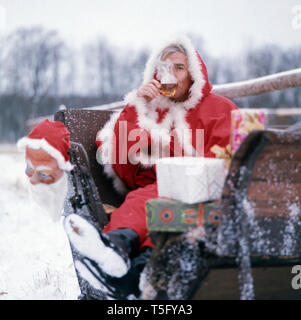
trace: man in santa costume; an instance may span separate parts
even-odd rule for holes
[[[138,89],[131,92],[126,96],[124,109],[119,113],[114,114],[104,127],[97,135],[96,142],[98,147],[97,156],[98,162],[102,164],[107,175],[113,179],[115,189],[126,196],[122,205],[111,214],[110,222],[105,226],[103,232],[96,232],[86,223],[76,216],[68,216],[66,223],[66,228],[71,240],[87,259],[84,263],[79,264],[78,267],[86,278],[97,287],[107,283],[117,292],[121,290],[118,281],[111,280],[126,278],[131,266],[129,258],[139,257],[153,247],[147,228],[145,206],[146,201],[158,197],[155,161],[164,156],[197,156],[216,157],[211,149],[214,145],[224,148],[230,143],[231,111],[237,109],[234,103],[223,97],[211,93],[212,87],[208,79],[206,67],[200,56],[186,37],[181,37],[164,44],[153,53],[147,63],[144,75],[143,83]],[[120,258],[113,266],[109,258],[114,255],[103,254],[104,248],[108,246],[103,238],[105,234],[110,235],[110,239],[122,250],[113,250]],[[98,252],[92,252],[84,248],[83,242],[87,243],[92,240],[98,247]],[[72,232],[71,226],[76,226],[79,234]],[[166,81],[167,88],[163,87]]]

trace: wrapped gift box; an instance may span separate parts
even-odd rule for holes
[[[146,202],[147,222],[149,232],[185,232],[196,227],[203,226],[207,232],[213,231],[220,224],[220,201],[207,202],[205,203],[187,204],[179,201],[167,199],[161,199],[153,199]]]
[[[263,130],[267,127],[268,121],[267,110],[261,109],[241,109],[239,110],[233,110],[231,114],[231,122],[230,143],[226,147],[222,147],[218,145],[215,145],[210,148],[210,151],[215,154],[216,158],[224,159],[227,168],[229,168],[232,158],[235,152],[236,152],[243,141],[251,131],[256,130]]]
[[[184,157],[173,157],[159,159],[156,164],[158,191],[160,197],[165,197],[180,201],[185,203],[190,204],[220,199],[226,175],[225,163],[224,159]]]
[[[259,109],[241,109],[239,110],[233,110],[231,114],[231,124],[232,128],[231,133],[232,133],[231,138],[231,143],[232,155],[238,149],[242,142],[251,131],[256,130],[265,130],[266,117],[265,112]]]

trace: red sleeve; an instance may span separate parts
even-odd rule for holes
[[[102,143],[102,142],[100,139],[99,141],[96,137],[95,143],[98,149],[101,145]]]
[[[199,110],[198,117],[200,125],[199,123],[198,127],[204,128],[204,157],[215,157],[215,154],[210,151],[212,146],[217,145],[224,148],[230,143],[231,129],[231,114],[232,110],[239,109],[233,102],[226,98],[213,94],[212,94],[202,102],[202,106]]]

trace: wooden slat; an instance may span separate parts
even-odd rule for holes
[[[248,187],[248,191],[247,196],[249,198],[267,201],[272,200],[280,201],[284,200],[287,202],[296,202],[301,201],[301,183],[289,183],[291,184],[280,182],[258,181],[251,181]]]
[[[301,184],[301,161],[285,160],[279,160],[275,158],[271,158],[265,162],[257,162],[254,167],[252,171],[252,175],[251,179],[253,183],[260,181],[265,180],[267,184],[267,187],[269,187],[271,183],[286,183],[287,185],[291,184]]]

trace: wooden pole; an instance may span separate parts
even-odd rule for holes
[[[301,68],[300,68],[278,73],[271,75],[253,79],[245,81],[237,82],[213,86],[212,92],[229,98],[233,98],[251,96],[262,94],[268,92],[301,86]]]

